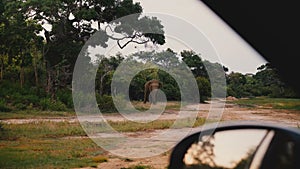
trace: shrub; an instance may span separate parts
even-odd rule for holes
[[[67,109],[66,105],[60,101],[59,100],[53,101],[49,98],[44,98],[46,99],[42,99],[39,103],[40,107],[41,105],[42,110],[58,111],[66,111]]]
[[[163,88],[162,89],[162,90],[165,94],[167,98],[167,100],[180,100],[181,95],[180,92],[179,87],[177,86],[175,86],[171,84],[164,84]]]
[[[17,105],[24,104],[25,106],[25,107],[30,105],[31,104],[38,105],[39,101],[39,97],[35,95],[32,94],[28,95],[21,95],[18,93],[16,93],[12,95],[11,98],[14,106],[18,108]]]
[[[68,108],[72,108],[74,107],[73,104],[72,91],[68,90],[59,90],[56,95],[58,99],[59,100],[65,104]]]
[[[0,112],[9,112],[12,110],[10,108],[6,106],[6,101],[4,99],[0,99]]]
[[[28,107],[24,104],[22,103],[19,103],[15,104],[15,107],[19,110],[24,110]]]
[[[116,112],[117,110],[114,104],[112,97],[107,95],[99,96],[101,95],[96,94],[96,97],[98,105],[99,108],[102,113],[109,113]]]

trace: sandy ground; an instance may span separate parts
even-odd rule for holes
[[[227,104],[224,109],[221,120],[226,121],[232,121],[241,120],[254,121],[262,123],[271,123],[283,125],[283,126],[296,127],[300,126],[300,112],[298,111],[277,110],[265,109],[242,108],[235,105],[231,105]],[[168,165],[169,157],[170,153],[164,153],[164,154],[157,156],[149,158],[141,159],[134,160],[129,162],[121,159],[115,156],[111,156],[109,162],[99,164],[97,168],[106,169],[120,169],[123,167],[128,167],[136,165],[140,165],[151,166],[155,169],[165,169]],[[208,104],[200,107],[202,108],[198,115],[200,117],[207,117],[209,111],[210,105]],[[171,118],[170,114],[162,115],[166,118]],[[150,134],[148,133],[144,133],[145,135]],[[197,131],[197,129],[194,130]]]
[[[284,110],[279,110],[259,108],[243,108],[236,105],[230,104],[226,104],[224,108],[220,104],[212,108],[212,104],[202,104],[200,105],[195,105],[189,106],[184,108],[184,114],[187,114],[187,116],[178,116],[178,112],[172,111],[167,111],[160,115],[159,119],[167,119],[184,118],[188,117],[189,112],[193,112],[197,111],[199,117],[209,118],[213,120],[220,117],[222,121],[234,121],[238,120],[257,121],[261,123],[270,123],[279,124],[284,126],[295,127],[300,127],[300,111]],[[138,165],[149,166],[155,169],[165,169],[168,165],[169,157],[170,153],[163,153],[159,155],[147,158],[138,159],[130,158],[122,158],[109,153],[107,153],[108,158],[109,156],[108,162],[101,163],[96,167],[103,169],[116,169],[127,168]],[[36,119],[12,119],[1,121],[7,123],[23,123],[45,121],[50,121],[57,122],[61,121],[76,122],[78,118],[74,117],[70,117],[66,118],[58,118]],[[130,133],[126,133],[126,135],[135,138],[142,137],[146,137],[152,136],[160,132],[159,130],[155,131],[150,131]],[[115,114],[111,115],[104,115],[105,120],[118,121],[122,121],[126,119],[120,115]],[[168,133],[168,137],[175,137],[179,132],[175,130],[181,130],[179,129],[174,129],[174,132]],[[98,118],[88,116],[90,117],[85,117],[87,121],[94,121]],[[172,144],[176,144],[179,140],[174,139]],[[121,149],[117,151],[130,151],[130,147],[126,150]],[[194,128],[193,132],[201,130],[198,128]],[[163,142],[165,140],[157,140],[157,143]],[[131,143],[134,144],[139,144],[137,143]]]
[[[225,104],[224,109],[220,108],[217,108],[218,112],[224,112],[216,116],[221,116],[221,120],[226,120],[224,121],[233,120],[241,120],[260,121],[280,124],[285,126],[296,127],[300,126],[300,116],[299,111],[287,110],[272,109],[258,108],[243,108],[236,105],[230,104]],[[0,120],[0,122],[18,124],[22,123],[41,122],[43,121],[60,122],[64,121],[69,122],[76,122],[78,121],[77,117],[61,117],[57,118],[49,118],[27,119],[16,119]],[[184,116],[179,117],[184,118],[189,117],[189,112],[193,111],[198,111],[198,117],[202,117],[207,118],[210,112],[211,108],[211,104],[202,104],[198,105],[194,105],[184,108],[183,111],[186,111]],[[162,119],[170,120],[178,118],[178,112],[172,111],[166,111],[157,119],[164,120]],[[110,121],[122,121],[126,120],[124,117],[118,114],[106,114],[103,118]],[[88,116],[82,118],[90,122],[93,121],[103,121],[97,116]],[[149,116],[147,114],[147,119]]]

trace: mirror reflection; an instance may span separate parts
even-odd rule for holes
[[[262,160],[260,159],[253,160],[253,155],[257,150],[260,146],[260,153],[264,154],[267,149],[268,144],[274,135],[274,131],[255,129],[239,129],[241,130],[236,130],[220,131],[211,136],[204,136],[196,142],[190,146],[185,155],[183,160],[186,169],[192,169],[196,168],[207,169],[231,169],[248,168],[251,162],[259,162]],[[262,144],[262,142],[266,142],[266,144]]]

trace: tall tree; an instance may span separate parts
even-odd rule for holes
[[[283,97],[285,92],[286,85],[284,83],[281,79],[278,72],[277,71],[271,64],[267,63],[267,64],[261,66],[257,68],[258,72],[254,75],[254,78],[257,82],[263,92],[262,94],[264,95],[268,95],[274,97]]]
[[[24,69],[31,64],[32,58],[30,51],[31,46],[32,48],[31,42],[35,42],[39,39],[37,33],[41,30],[41,26],[37,22],[26,17],[24,14],[23,1],[1,1],[0,6],[1,14],[1,24],[0,22],[1,28],[1,45],[0,43],[1,49],[1,59],[2,69],[1,73],[3,74],[4,61],[3,57],[8,56],[7,64],[18,67],[20,73],[19,77],[20,81],[20,85],[23,86],[25,80]]]
[[[41,1],[35,0],[28,0],[24,2],[27,10],[25,15],[37,21],[44,26],[44,34],[46,42],[44,55],[47,67],[47,87],[49,93],[55,93],[54,89],[60,86],[69,85],[71,84],[71,79],[67,80],[68,84],[63,84],[60,77],[70,76],[72,72],[78,55],[85,42],[97,31],[102,35],[101,40],[97,39],[97,45],[101,45],[103,47],[107,47],[106,41],[107,42],[109,38],[116,40],[121,49],[129,43],[140,43],[139,38],[145,37],[147,39],[141,43],[145,43],[150,41],[156,44],[164,44],[164,35],[158,35],[143,33],[142,28],[138,27],[139,23],[147,23],[149,27],[163,34],[163,27],[157,19],[158,18],[142,17],[137,16],[136,20],[132,21],[134,24],[124,22],[112,25],[106,24],[118,18],[131,14],[142,12],[142,8],[139,3],[135,3],[131,0],[76,0],[45,0]],[[124,37],[119,39],[108,33],[111,31],[122,34]],[[128,41],[121,46],[119,41],[125,39]],[[63,69],[66,74],[63,76],[59,76],[64,73],[60,71]],[[155,23],[155,27],[151,25]]]
[[[207,72],[204,65],[202,60],[199,55],[194,52],[195,51],[189,51],[185,50],[181,52],[181,56],[183,61],[185,62],[187,66],[189,66],[195,77],[199,77],[199,76],[208,78]]]

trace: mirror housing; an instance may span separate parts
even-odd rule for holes
[[[212,123],[212,127],[200,132],[197,132],[185,138],[176,145],[173,150],[170,157],[169,169],[193,169],[197,168],[202,169],[211,169],[232,168],[236,169],[240,167],[242,168],[261,169],[277,169],[288,168],[292,169],[300,168],[300,160],[297,160],[297,157],[300,157],[300,130],[295,128],[289,128],[272,124],[262,124],[244,121],[240,121],[236,122],[219,123],[217,128],[213,128],[217,125]],[[232,167],[225,166],[224,159],[233,158],[248,145],[255,146],[251,151],[245,153],[249,155],[245,163],[245,155],[240,155],[240,161],[229,161],[226,163],[231,162]],[[217,164],[217,157],[219,161],[223,161],[223,164]],[[221,150],[228,153],[223,154],[215,152],[221,152]],[[244,147],[239,146],[239,143],[243,143]],[[243,160],[244,162],[243,166],[240,165]],[[254,136],[258,139],[253,139]],[[235,142],[234,145],[230,143]]]

